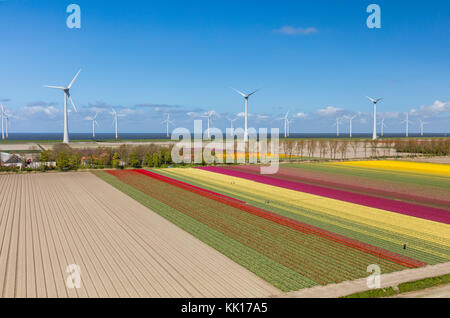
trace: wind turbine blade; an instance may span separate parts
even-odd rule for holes
[[[58,86],[44,85],[44,87],[56,89],[60,89],[63,90],[67,88],[60,86]]]
[[[236,92],[244,97],[247,97],[247,95],[240,91],[232,87],[230,88],[232,89]]]
[[[247,97],[248,97],[254,94],[258,91],[260,90],[258,89],[254,91],[247,95]]]
[[[382,100],[383,100],[383,98],[379,98],[374,101],[377,102],[377,103]]]
[[[374,103],[375,101],[376,103],[376,100],[368,96],[366,96],[370,101]]]
[[[68,86],[69,90],[70,89],[76,79],[81,71],[81,68],[76,74],[73,79]]]
[[[68,97],[76,113],[77,112],[78,112],[76,107],[70,95]]]

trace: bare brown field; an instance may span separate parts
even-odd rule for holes
[[[53,173],[55,174],[0,175],[0,297],[266,297],[280,293],[280,291],[234,262],[90,173]],[[67,288],[66,281],[70,274],[66,271],[69,264],[76,264],[80,267],[81,288]]]

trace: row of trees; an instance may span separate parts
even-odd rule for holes
[[[382,155],[386,156],[390,155],[390,145],[385,143],[380,143],[379,141],[363,140],[355,140],[319,139],[309,139],[291,140],[287,139],[280,142],[281,150],[283,152],[291,159],[295,156],[323,159],[346,159],[350,157],[354,158],[363,157],[376,157]]]
[[[450,149],[450,138],[435,138],[431,139],[383,139],[379,140],[359,139],[345,139],[341,140],[335,139],[287,139],[280,141],[280,152],[285,153],[290,160],[295,156],[323,159],[338,159],[380,157],[398,156],[406,153],[414,155],[418,154],[437,155],[449,155]]]
[[[41,169],[44,170],[56,168],[63,171],[74,170],[82,168],[118,168],[131,167],[135,168],[146,167],[160,167],[171,163],[171,147],[165,147],[152,144],[135,146],[131,145],[122,145],[118,148],[105,148],[107,147],[80,149],[72,148],[65,144],[57,144],[52,149],[43,151],[35,160],[41,162]],[[56,163],[56,166],[51,165],[52,161]]]
[[[417,139],[401,140],[396,142],[394,147],[397,152],[402,153],[427,154],[426,155],[444,156],[450,154],[450,138],[432,138],[434,139],[423,140]]]

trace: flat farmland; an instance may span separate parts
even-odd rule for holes
[[[0,175],[0,297],[265,297],[281,293],[278,289],[149,209],[90,173],[51,173],[53,174]],[[66,282],[71,273],[66,270],[71,263],[80,267],[81,288],[68,288]]]

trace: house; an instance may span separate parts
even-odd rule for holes
[[[22,168],[22,160],[18,155],[1,152],[0,155],[0,164],[4,166],[11,167],[15,166],[20,168],[21,166]]]

